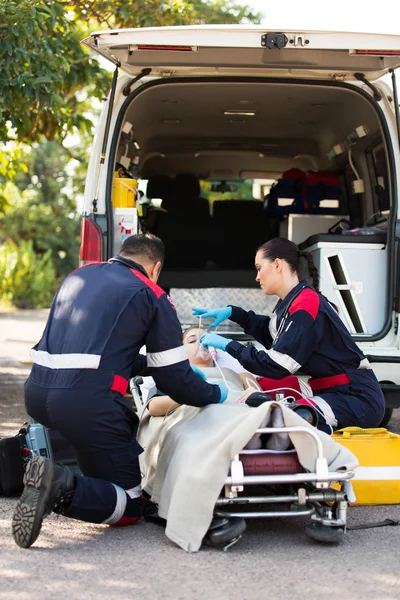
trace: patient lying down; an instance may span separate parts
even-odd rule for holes
[[[241,401],[244,390],[261,391],[259,386],[255,377],[249,373],[244,371],[238,373],[229,368],[218,368],[211,352],[200,344],[200,337],[205,331],[193,325],[185,331],[182,338],[183,344],[186,347],[190,364],[204,373],[210,383],[223,380],[225,377],[229,392],[227,402],[231,401],[236,402]],[[153,396],[149,395],[151,399],[147,405],[151,416],[156,417],[162,416],[173,413],[180,405],[173,401],[169,396],[163,395],[161,391],[155,389]],[[243,369],[238,362],[239,369]]]

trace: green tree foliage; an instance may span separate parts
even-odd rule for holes
[[[80,24],[69,16],[62,2],[51,0],[45,3],[41,0],[0,0],[0,85],[2,92],[0,99],[0,139],[30,143],[44,139],[63,138],[70,131],[87,131],[93,124],[85,115],[87,104],[84,99],[89,94],[100,99],[107,88],[110,74],[100,67],[96,59],[87,54],[80,42],[84,32]],[[83,100],[80,91],[87,87]]]
[[[55,271],[51,258],[51,249],[42,255],[37,255],[33,249],[33,241],[20,241],[18,245],[11,241],[0,244],[0,266],[1,300],[14,305],[19,308],[45,308],[49,306],[54,294]]]
[[[72,175],[68,175],[67,170],[71,166],[69,153],[59,142],[43,142],[33,150],[26,160],[28,171],[17,176],[14,186],[9,185],[6,191],[8,206],[5,211],[5,215],[0,224],[0,239],[11,241],[18,245],[21,241],[32,242],[34,252],[41,257],[50,250],[55,269],[55,277],[52,285],[53,291],[60,279],[77,267],[79,248],[79,235],[80,225],[76,213],[76,205],[75,198],[80,188],[80,181],[75,181]]]

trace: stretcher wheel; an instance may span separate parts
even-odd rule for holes
[[[205,542],[213,546],[226,546],[232,541],[240,538],[246,528],[246,522],[241,518],[230,518],[228,519],[215,519],[205,537]]]
[[[344,528],[324,525],[320,523],[312,523],[306,527],[306,534],[312,539],[319,542],[329,544],[338,544],[343,542],[344,536]]]

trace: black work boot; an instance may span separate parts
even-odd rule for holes
[[[28,548],[34,543],[40,532],[43,518],[47,516],[56,508],[58,512],[62,512],[66,502],[70,503],[76,487],[76,480],[73,471],[62,465],[53,462],[46,458],[35,456],[28,464],[24,476],[24,489],[14,511],[12,526],[12,533],[16,544],[23,548]]]
[[[239,540],[246,529],[246,523],[243,518],[214,518],[205,536],[204,540],[208,545],[217,546],[225,546],[229,547]]]

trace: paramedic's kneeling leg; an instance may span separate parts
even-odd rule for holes
[[[163,259],[163,244],[157,237],[140,235],[127,238],[121,249],[121,254],[108,262],[89,265],[70,274],[61,285],[54,300],[43,337],[31,353],[34,365],[25,386],[25,401],[28,414],[44,425],[57,430],[75,449],[83,476],[76,477],[71,470],[40,457],[34,458],[28,465],[24,479],[25,488],[14,512],[12,529],[15,542],[22,547],[30,547],[39,534],[43,518],[53,511],[84,521],[122,525],[136,522],[142,513],[142,503],[138,457],[142,450],[136,440],[138,419],[125,396],[129,378],[137,374],[153,376],[157,385],[179,403],[201,406],[226,400],[227,392],[221,385],[210,385],[192,371],[181,341],[181,329],[175,310],[167,296],[156,283]],[[139,349],[146,344],[147,357],[139,355]]]

